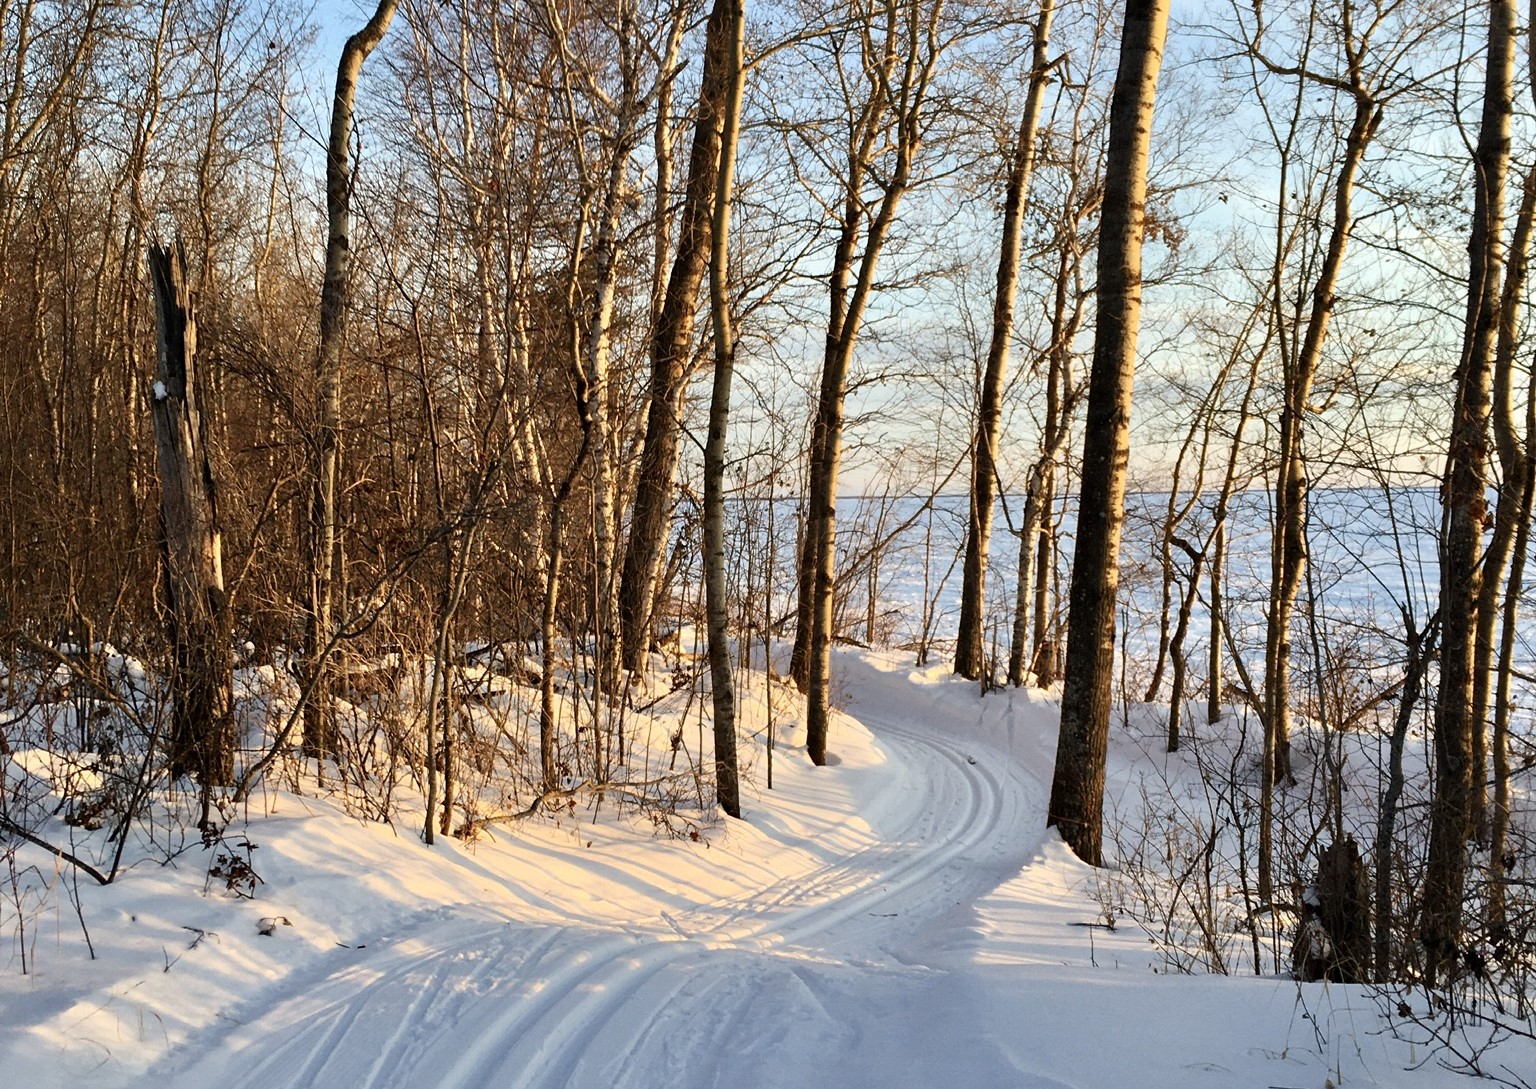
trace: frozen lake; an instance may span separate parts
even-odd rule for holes
[[[1309,511],[1312,562],[1299,607],[1294,666],[1302,684],[1312,669],[1314,637],[1328,659],[1348,658],[1390,674],[1401,660],[1404,611],[1421,627],[1439,604],[1435,538],[1441,510],[1436,489],[1334,488],[1314,491]],[[922,497],[849,497],[839,502],[839,570],[842,581],[842,631],[853,639],[916,648],[926,637],[935,655],[948,655],[957,625],[967,498],[952,494],[927,503]],[[1169,493],[1140,492],[1129,496],[1121,559],[1120,637],[1128,651],[1131,678],[1148,670],[1156,652],[1163,597],[1162,535],[1170,504]],[[1226,590],[1229,624],[1244,658],[1256,664],[1263,650],[1264,608],[1270,576],[1271,524],[1270,495],[1252,489],[1234,496],[1229,517]],[[1008,497],[997,505],[987,590],[988,643],[995,626],[999,656],[1006,659],[1017,582],[1020,497]],[[768,550],[769,505],[763,500],[737,504],[742,550],[735,560],[739,591],[759,614]],[[774,614],[781,619],[792,610],[796,502],[783,498],[773,503]],[[1192,683],[1203,686],[1210,625],[1203,584],[1186,641]],[[1189,503],[1176,534],[1199,550],[1211,535],[1215,496]],[[1073,542],[1071,508],[1058,509],[1062,542],[1056,565],[1057,608],[1064,611]],[[1174,608],[1192,563],[1182,550],[1173,548]],[[1523,623],[1518,668],[1528,672],[1533,660],[1531,622]],[[1316,631],[1307,621],[1307,601],[1315,601]],[[1189,501],[1176,496],[1176,510]]]

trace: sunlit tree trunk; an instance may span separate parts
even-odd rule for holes
[[[337,563],[338,539],[337,483],[341,424],[341,370],[344,329],[352,261],[351,216],[351,144],[356,85],[364,61],[383,38],[395,14],[398,0],[381,0],[365,26],[346,40],[338,66],[327,151],[326,186],[328,225],[325,271],[321,295],[320,340],[316,364],[317,394],[314,432],[311,438],[311,502],[306,547],[305,646],[302,667],[310,692],[304,715],[304,746],[307,754],[318,759],[335,752],[334,720],[326,657],[333,625],[333,576]]]
[[[1513,0],[1489,0],[1489,41],[1480,132],[1475,157],[1476,177],[1465,332],[1445,474],[1440,562],[1441,669],[1435,707],[1435,783],[1420,939],[1425,947],[1430,975],[1456,967],[1462,934],[1468,838],[1473,829],[1474,806],[1481,792],[1474,787],[1474,736],[1484,725],[1473,719],[1478,602],[1481,591],[1482,540],[1485,523],[1492,350],[1498,330],[1503,257],[1502,236],[1505,184],[1509,157],[1516,12]]]
[[[716,0],[710,23],[721,22],[718,38],[710,43],[724,55],[714,62],[726,72],[719,118],[719,160],[713,204],[710,274],[710,304],[715,346],[715,365],[705,457],[704,538],[705,581],[717,795],[722,811],[733,817],[741,817],[736,748],[735,690],[729,640],[724,521],[725,450],[735,346],[728,296],[728,230],[742,92],[744,13],[742,0]]]
[[[1023,215],[1036,154],[1036,140],[1041,104],[1049,73],[1047,52],[1054,5],[1052,0],[1043,0],[1033,31],[1034,43],[1029,88],[1016,139],[1005,195],[1003,224],[990,343],[980,394],[976,432],[973,438],[969,519],[966,537],[954,672],[972,680],[983,670],[987,574],[994,507],[996,501],[997,447],[1005,376],[1012,338],[1021,246]]]
[[[624,663],[629,670],[639,669],[649,648],[656,593],[669,542],[668,531],[679,454],[682,402],[689,374],[698,294],[711,248],[711,214],[718,170],[721,115],[729,74],[722,69],[730,52],[718,43],[726,21],[721,5],[715,6],[706,29],[704,64],[677,247],[652,335],[648,412],[621,580],[620,609]]]
[[[1119,578],[1118,559],[1129,448],[1129,427],[1141,302],[1141,265],[1149,153],[1156,88],[1166,35],[1170,0],[1127,0],[1118,72],[1113,93],[1098,260],[1097,319],[1084,439],[1078,529],[1070,589],[1065,686],[1062,699],[1060,732],[1047,819],[1079,857],[1093,866],[1101,863],[1103,789],[1113,685],[1115,614]]]

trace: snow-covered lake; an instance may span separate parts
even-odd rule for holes
[[[1310,503],[1312,569],[1302,597],[1315,596],[1326,635],[1348,628],[1391,659],[1390,645],[1401,639],[1403,609],[1421,626],[1436,607],[1438,593],[1435,537],[1439,518],[1438,494],[1430,489],[1367,489],[1316,489]],[[928,503],[922,498],[844,498],[839,505],[840,570],[857,569],[845,589],[849,633],[865,638],[870,579],[862,562],[873,541],[885,540],[875,577],[876,637],[897,646],[915,646],[922,637],[925,599],[932,613],[927,637],[945,654],[957,626],[967,498],[948,494]],[[1170,499],[1167,492],[1129,495],[1122,550],[1121,632],[1134,663],[1155,653],[1162,600],[1161,539]],[[1234,496],[1229,518],[1226,591],[1230,625],[1240,645],[1262,650],[1265,599],[1270,577],[1271,517],[1268,492],[1253,489]],[[999,501],[995,518],[987,591],[989,631],[995,625],[1001,654],[1006,655],[1018,569],[1017,526],[1023,501],[1013,496]],[[796,502],[783,498],[775,503],[775,615],[782,617],[792,608]],[[736,505],[750,544],[736,562],[739,585],[751,578],[757,596],[767,555],[768,504],[756,500]],[[1177,533],[1199,549],[1212,531],[1214,496],[1192,503]],[[1059,510],[1063,542],[1057,559],[1058,607],[1064,609],[1072,549],[1072,512],[1064,502]],[[1187,642],[1192,662],[1201,661],[1210,632],[1204,596],[1195,606]],[[1190,561],[1176,548],[1173,567],[1179,580],[1187,577]],[[1526,623],[1524,657],[1529,658],[1531,624]]]

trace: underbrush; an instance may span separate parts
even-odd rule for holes
[[[622,698],[596,697],[590,648],[566,646],[555,682],[554,783],[543,782],[539,748],[539,661],[520,648],[482,644],[463,646],[440,678],[433,678],[433,659],[395,646],[345,660],[335,694],[335,753],[320,761],[305,754],[299,686],[285,661],[244,662],[236,669],[233,692],[237,742],[233,783],[208,787],[171,775],[166,740],[172,710],[163,668],[99,644],[13,647],[0,687],[8,707],[0,713],[0,938],[10,945],[9,965],[23,974],[31,971],[40,922],[66,909],[92,956],[90,920],[80,906],[79,882],[110,884],[138,866],[194,868],[205,891],[244,897],[259,896],[262,864],[252,839],[254,822],[292,797],[321,797],[353,817],[411,835],[435,829],[471,843],[497,829],[533,821],[567,824],[601,820],[633,824],[659,836],[702,841],[716,821],[707,669],[702,654],[675,644],[628,684]],[[791,716],[792,698],[783,686],[752,673],[738,680],[742,775],[751,782],[771,724],[777,731]],[[449,693],[438,705],[439,744],[427,745],[429,692]],[[430,750],[440,802],[428,813]]]
[[[1106,920],[1134,924],[1145,933],[1165,972],[1339,978],[1340,940],[1321,924],[1320,868],[1328,857],[1347,857],[1360,888],[1350,916],[1360,937],[1352,974],[1374,994],[1385,1029],[1415,1043],[1427,1060],[1522,1087],[1530,1082],[1499,1066],[1498,1042],[1513,1038],[1536,1039],[1536,822],[1530,755],[1517,753],[1509,849],[1499,876],[1484,846],[1469,845],[1468,930],[1457,972],[1431,980],[1418,938],[1418,915],[1429,832],[1432,752],[1422,731],[1409,731],[1403,751],[1404,780],[1386,856],[1377,851],[1378,817],[1391,772],[1391,732],[1378,728],[1327,729],[1311,719],[1300,720],[1292,739],[1294,781],[1276,784],[1272,833],[1273,895],[1266,901],[1258,895],[1261,728],[1251,711],[1236,708],[1216,723],[1185,730],[1178,752],[1166,752],[1165,709],[1134,704],[1114,721],[1121,771],[1108,790],[1106,833],[1113,862],[1101,875],[1096,893]]]

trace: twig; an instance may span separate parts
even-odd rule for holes
[[[7,817],[0,815],[0,830],[10,833],[49,852],[58,858],[69,863],[93,878],[102,886],[109,885],[112,881],[93,866],[69,852],[60,848],[29,832]]]
[[[617,783],[586,780],[569,787],[557,788],[541,792],[523,810],[468,820],[455,832],[461,839],[479,828],[500,824],[517,823],[532,817],[551,801],[569,799],[585,794],[613,794],[638,803],[653,800],[641,788],[660,786],[689,779],[690,775],[681,773],[647,781]]]

